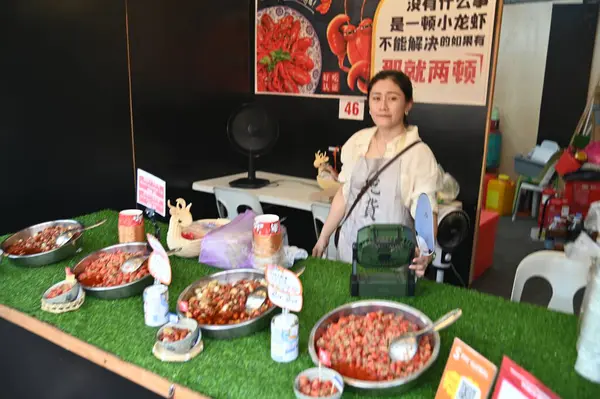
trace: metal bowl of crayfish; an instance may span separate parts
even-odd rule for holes
[[[177,302],[178,313],[180,317],[189,317],[197,320],[204,336],[219,339],[231,339],[246,336],[265,329],[269,326],[271,318],[278,309],[267,300],[257,312],[250,315],[244,313],[241,309],[247,295],[255,286],[266,285],[265,276],[262,271],[253,269],[234,269],[217,273],[201,278],[186,288],[180,295]],[[222,312],[223,306],[231,306],[232,302],[228,300],[234,295],[240,295],[240,299],[236,299],[238,308],[228,312]],[[213,313],[210,320],[202,315],[200,311],[201,307],[199,302],[207,298],[206,308],[213,309],[207,311]],[[210,295],[211,300],[204,296],[204,291],[215,290],[216,295]],[[214,314],[216,309],[220,316],[218,317]],[[228,298],[222,302],[221,298]],[[252,287],[247,286],[252,283]],[[217,304],[218,308],[213,305]]]
[[[114,245],[104,248],[89,255],[83,259],[73,268],[73,272],[81,285],[88,295],[103,299],[120,299],[138,295],[142,293],[146,287],[152,284],[153,278],[149,273],[146,262],[139,270],[129,275],[124,274],[118,270],[123,261],[132,255],[146,255],[150,253],[147,243],[141,242],[133,242]]]
[[[83,243],[83,237],[81,233],[77,232],[69,242],[61,246],[56,246],[55,240],[61,233],[71,230],[83,228],[82,224],[75,220],[56,220],[38,224],[25,228],[5,239],[0,246],[0,250],[1,256],[6,257],[15,265],[25,267],[39,267],[59,262],[72,256],[81,250]]]
[[[367,394],[382,395],[403,393],[411,389],[420,382],[438,358],[440,347],[440,337],[438,331],[421,337],[417,354],[408,362],[391,362],[385,351],[377,356],[377,361],[365,361],[360,354],[370,350],[367,345],[380,346],[378,331],[387,331],[391,328],[405,329],[406,328],[419,329],[431,324],[431,320],[419,310],[401,303],[382,300],[364,300],[343,305],[329,312],[317,322],[311,331],[308,344],[309,353],[315,365],[319,364],[318,350],[322,349],[329,353],[332,365],[328,366],[342,374],[347,389]],[[358,340],[362,340],[359,347],[364,351],[352,351]],[[343,340],[336,336],[336,331],[345,331]],[[357,363],[364,365],[357,367]]]

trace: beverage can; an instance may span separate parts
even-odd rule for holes
[[[145,241],[145,231],[143,214],[143,210],[133,209],[127,209],[129,210],[124,210],[119,213],[118,224],[119,243],[137,242],[141,242]]]
[[[271,321],[271,356],[274,361],[282,363],[290,362],[296,359],[299,353],[299,322],[298,318],[295,314],[285,313],[273,317]]]
[[[169,321],[168,296],[168,287],[161,284],[156,284],[146,288],[143,293],[144,309],[145,325],[152,327],[158,327],[164,325]]]

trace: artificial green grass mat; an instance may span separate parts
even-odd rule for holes
[[[121,358],[198,392],[216,398],[293,398],[292,382],[298,373],[313,366],[307,348],[308,337],[313,326],[324,314],[341,305],[359,300],[349,295],[350,265],[312,258],[302,262],[307,268],[301,278],[304,288],[304,307],[300,313],[300,356],[296,361],[286,364],[275,363],[270,356],[270,329],[249,336],[232,340],[215,340],[204,337],[205,351],[188,363],[162,363],[151,354],[157,329],[145,326],[142,296],[110,301],[87,296],[84,305],[77,311],[59,315],[40,311],[40,296],[49,286],[63,279],[65,266],[73,266],[90,252],[118,243],[116,211],[104,211],[76,218],[87,225],[108,217],[104,225],[85,233],[83,251],[75,257],[61,263],[34,269],[15,267],[6,258],[0,267],[0,303],[33,316]],[[463,316],[457,323],[440,333],[442,342],[439,358],[420,384],[401,398],[434,398],[454,337],[458,337],[500,367],[503,354],[509,356],[563,398],[600,398],[600,387],[585,380],[574,371],[576,356],[577,318],[532,305],[512,303],[501,298],[451,286],[420,281],[416,298],[395,299],[422,311],[434,320],[453,308],[462,308]],[[201,277],[222,270],[199,264],[196,260],[171,256],[173,278],[169,289],[170,309],[174,312],[177,297],[185,287]],[[163,244],[167,231],[166,224],[161,226]],[[343,397],[361,397],[346,390]],[[153,231],[147,223],[147,232]]]

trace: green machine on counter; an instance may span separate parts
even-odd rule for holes
[[[430,255],[435,246],[433,215],[429,199],[426,194],[421,194],[418,200],[415,218],[415,229],[399,224],[376,224],[365,226],[358,231],[356,241],[353,245],[353,253],[352,272],[350,280],[350,288],[351,296],[358,297],[376,297],[380,296],[393,297],[415,296],[417,280],[414,271],[408,268],[416,254],[416,248],[420,249],[421,254]]]

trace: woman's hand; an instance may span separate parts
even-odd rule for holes
[[[326,249],[328,245],[328,240],[329,239],[325,240],[321,237],[320,237],[313,249],[312,252],[312,256],[316,258],[321,258]]]
[[[420,256],[419,248],[416,248],[415,255],[416,253],[416,258],[412,260],[412,264],[408,267],[412,270],[414,270],[417,277],[423,277],[428,266],[433,259],[433,254],[428,256]]]

